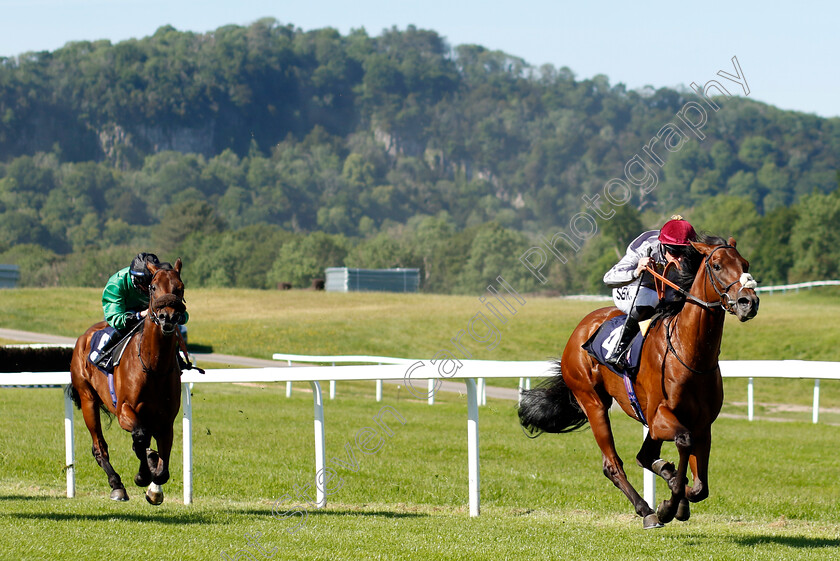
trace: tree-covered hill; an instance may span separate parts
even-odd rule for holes
[[[162,26],[152,37],[121,42],[75,42],[53,52],[30,53],[0,60],[0,247],[0,260],[25,264],[26,284],[97,284],[138,249],[191,256],[193,283],[266,287],[288,281],[303,285],[325,265],[420,266],[426,290],[470,292],[511,265],[535,236],[562,230],[584,206],[582,197],[602,193],[607,180],[625,176],[625,167],[687,104],[701,100],[692,90],[629,90],[601,76],[579,81],[568,68],[533,67],[516,57],[474,45],[449,46],[433,30],[390,29],[374,37],[359,29],[345,36],[332,29],[303,31],[267,18],[248,26],[228,26],[200,35]],[[587,265],[554,273],[551,288],[567,291],[596,288],[599,267],[610,261],[636,228],[653,227],[676,211],[739,235],[773,282],[838,274],[836,242],[822,228],[834,215],[840,153],[840,120],[786,111],[734,95],[718,97],[700,135],[688,135],[678,150],[663,151],[655,189],[645,194],[634,187],[631,201],[586,246]],[[220,271],[208,255],[247,262],[246,271]],[[507,261],[492,257],[504,250]],[[817,262],[802,263],[803,253]]]

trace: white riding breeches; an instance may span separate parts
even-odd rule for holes
[[[655,307],[659,301],[656,291],[646,287],[641,287],[635,282],[625,286],[613,289],[613,299],[616,306],[625,314],[629,314],[633,305],[637,307],[644,306]]]

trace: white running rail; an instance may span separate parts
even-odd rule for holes
[[[192,503],[192,409],[189,389],[195,383],[274,382],[308,382],[313,387],[316,476],[325,466],[325,421],[320,382],[328,380],[368,380],[403,379],[410,385],[412,380],[427,379],[433,382],[447,377],[438,375],[437,368],[425,362],[400,359],[404,364],[281,368],[228,369],[210,369],[203,375],[195,371],[186,371],[182,376],[184,491],[184,504]],[[462,361],[463,366],[449,378],[464,379],[467,389],[467,426],[469,502],[471,516],[478,516],[480,509],[480,487],[478,414],[479,394],[476,378],[508,378],[520,376],[526,379],[550,376],[551,363],[540,361]],[[819,404],[819,381],[823,379],[840,380],[840,362],[790,361],[724,361],[720,363],[723,376],[728,378],[745,377],[749,379],[749,395],[752,400],[754,378],[815,379],[813,421],[817,423]],[[9,385],[17,386],[66,385],[70,383],[69,372],[36,373],[22,372],[18,373],[0,373],[0,386]],[[67,496],[72,498],[75,494],[73,403],[65,394],[65,460],[67,468]],[[655,476],[650,472],[645,473],[645,498],[653,507],[655,502]],[[316,502],[321,507],[326,506],[326,494],[316,483]],[[751,421],[753,406],[750,400],[749,417]]]

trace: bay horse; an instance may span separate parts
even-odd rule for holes
[[[712,424],[719,414],[723,401],[723,385],[718,360],[726,312],[731,313],[743,322],[756,316],[759,305],[755,281],[749,274],[749,263],[737,252],[735,240],[702,235],[697,243],[693,241],[679,273],[678,288],[685,298],[673,304],[662,303],[664,317],[652,323],[645,340],[634,386],[643,418],[637,417],[622,378],[592,358],[582,346],[606,320],[621,314],[616,307],[601,308],[587,315],[574,330],[554,371],[555,375],[533,390],[523,392],[519,409],[520,424],[533,434],[570,432],[589,423],[603,457],[603,473],[624,493],[643,520],[643,528],[658,528],[674,519],[687,520],[690,515],[689,503],[703,500],[709,495],[708,476]],[[629,483],[616,449],[608,412],[614,399],[627,415],[648,425],[649,431],[636,458],[638,464],[663,478],[671,490],[671,498],[663,501],[655,512]],[[678,466],[659,458],[663,441],[674,441],[679,455]],[[689,464],[693,475],[693,486],[688,486],[687,471]]]
[[[119,475],[110,464],[108,447],[102,433],[99,408],[117,417],[120,427],[131,433],[134,453],[141,462],[134,483],[142,487],[149,485],[146,495],[147,501],[155,505],[161,504],[164,498],[161,486],[169,480],[169,462],[173,439],[173,424],[180,408],[181,390],[178,350],[180,345],[179,324],[186,310],[184,302],[184,285],[180,277],[182,264],[179,258],[174,265],[146,263],[153,276],[150,283],[148,312],[139,331],[134,333],[114,371],[115,406],[112,400],[106,375],[88,360],[92,334],[108,325],[103,321],[95,324],[77,339],[71,363],[71,384],[69,391],[77,406],[81,409],[92,440],[92,454],[107,476],[112,490],[109,498],[116,501],[127,501],[129,497]],[[150,449],[152,437],[157,441],[158,451]]]

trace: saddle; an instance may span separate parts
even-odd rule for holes
[[[626,316],[622,314],[606,321],[599,328],[582,346],[590,356],[616,374],[622,377],[630,403],[638,419],[646,426],[648,425],[633,386],[634,381],[639,368],[643,343],[650,326],[660,315],[640,322],[640,331],[632,341],[626,352],[628,366],[626,370],[619,370],[616,366],[606,363],[605,358],[619,341]]]
[[[102,359],[93,364],[102,372],[106,374],[113,373],[114,369],[119,363],[127,345],[131,338],[139,329],[132,329],[120,340],[109,349],[106,352]],[[90,348],[97,348],[101,339],[106,333],[110,333],[112,337],[118,332],[111,326],[106,327],[94,333],[91,338]],[[138,324],[140,330],[142,330],[142,324]],[[90,361],[90,356],[87,360]]]
[[[113,404],[116,408],[117,401],[114,382],[114,368],[118,365],[125,350],[131,338],[138,330],[142,330],[142,324],[137,324],[141,327],[133,329],[112,347],[108,350],[103,358],[94,363],[90,361],[89,355],[87,359],[92,364],[107,377],[109,390]],[[110,331],[112,338],[117,331],[109,325],[104,328],[94,333],[91,338],[91,348],[98,348],[99,341],[106,333]]]
[[[649,321],[640,322],[641,329],[629,346],[626,354],[628,366],[627,370],[621,370],[605,361],[606,357],[618,343],[627,316],[623,314],[605,321],[599,328],[582,346],[590,356],[619,376],[634,378],[638,371],[641,357],[641,352]]]
[[[136,326],[106,352],[102,359],[94,363],[90,361],[89,355],[87,360],[93,364],[104,374],[108,375],[113,397],[113,375],[114,369],[119,363],[132,336],[143,329],[143,322],[139,322]],[[179,350],[178,357],[179,367],[181,370],[192,369],[204,374],[204,370],[196,366],[191,362],[189,353],[183,337],[179,335]],[[113,335],[117,331],[110,325],[92,334],[90,347],[94,348],[98,347],[98,343],[105,333],[109,331]]]

